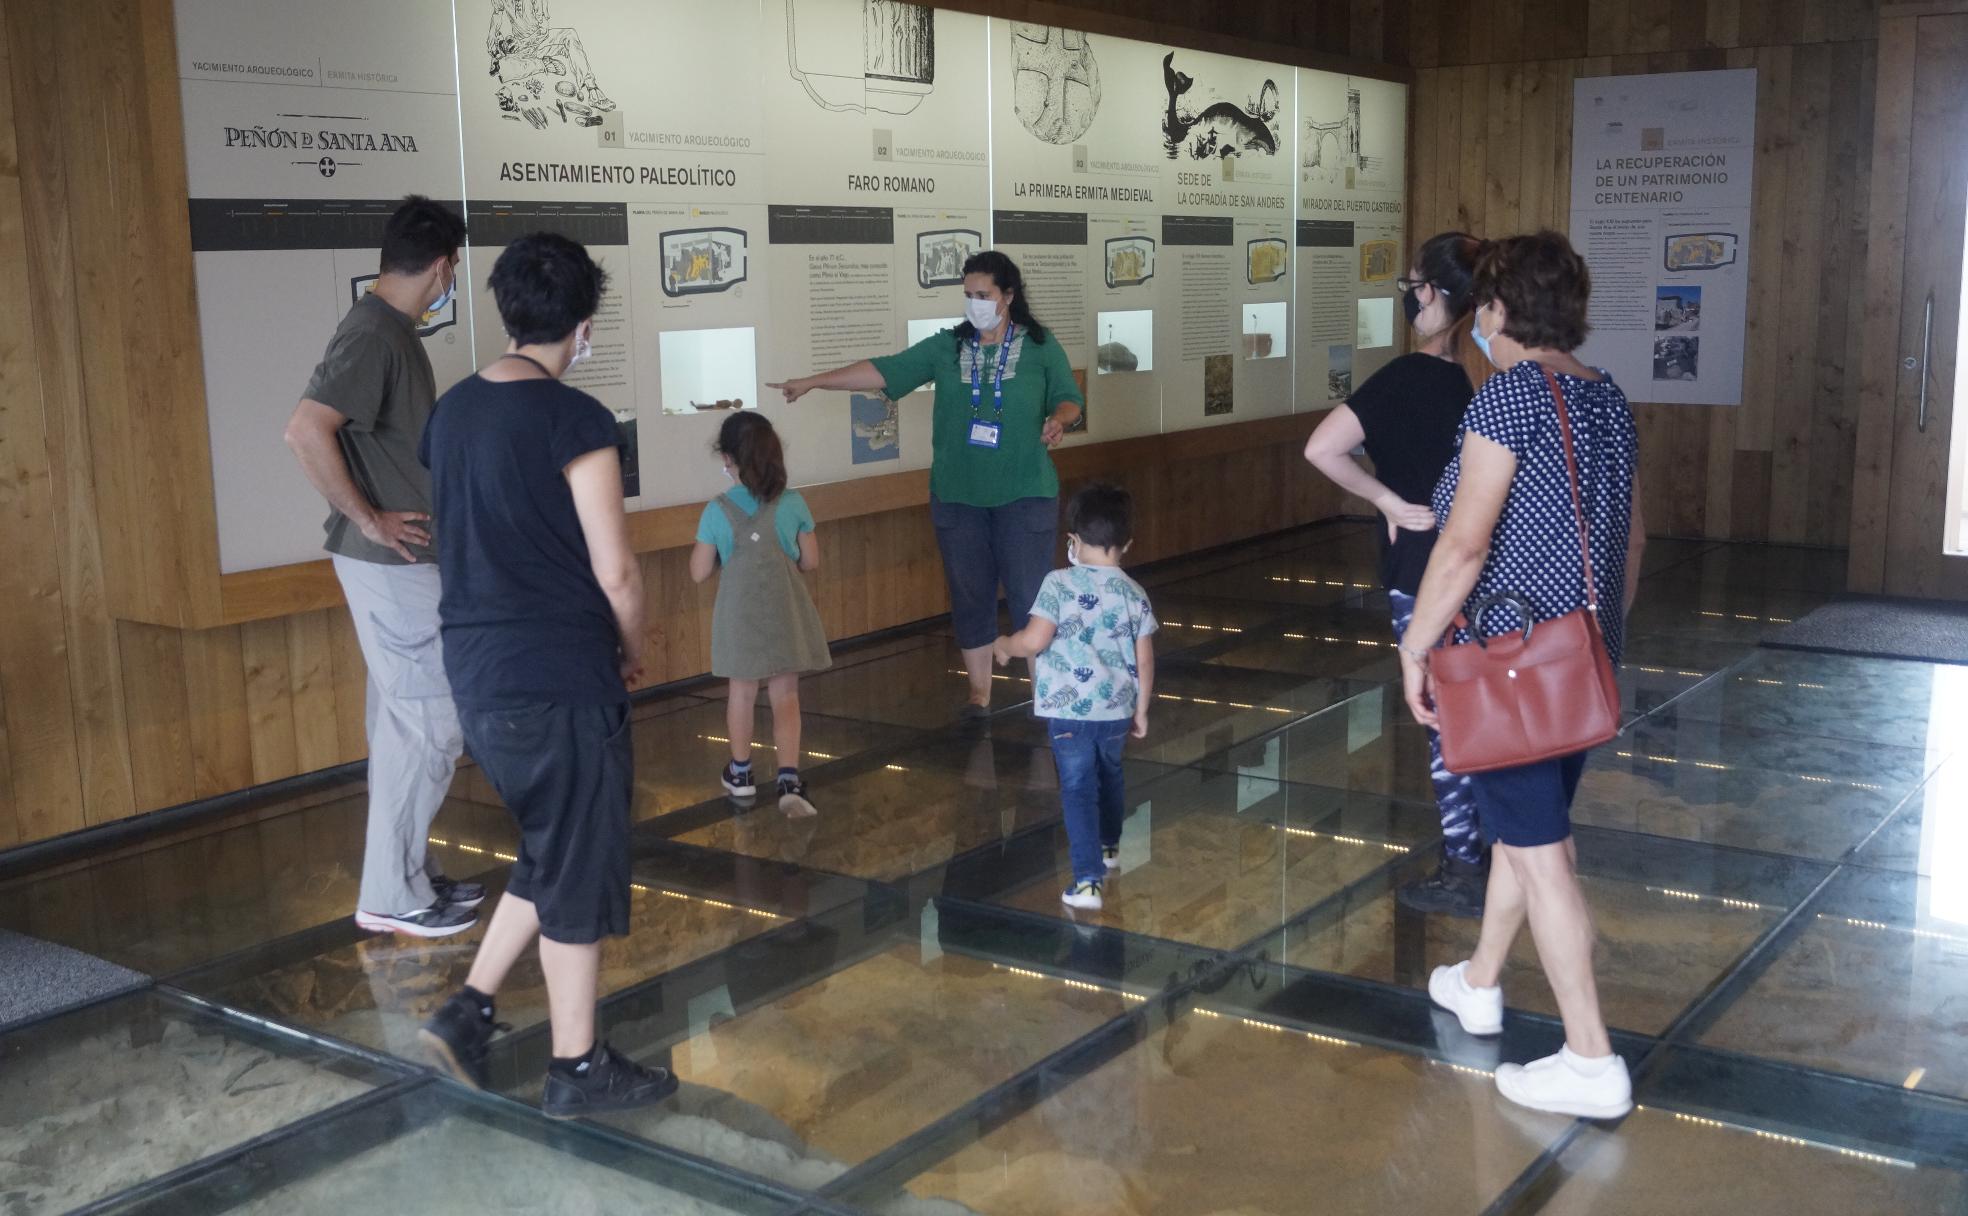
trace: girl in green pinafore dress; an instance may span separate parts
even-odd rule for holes
[[[756,412],[737,412],[725,419],[714,449],[735,486],[705,506],[690,563],[692,577],[700,584],[722,568],[713,614],[712,672],[730,681],[726,720],[731,759],[721,775],[723,787],[731,796],[748,800],[758,792],[750,757],[759,684],[765,683],[772,710],[779,807],[788,814],[815,814],[799,771],[801,728],[798,686],[800,674],[826,669],[832,661],[820,617],[799,573],[818,569],[819,555],[814,519],[801,494],[788,488],[782,445],[769,420]]]

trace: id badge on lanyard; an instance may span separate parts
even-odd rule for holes
[[[981,336],[973,339],[972,396],[973,417],[970,426],[968,445],[995,450],[1000,444],[1003,409],[1003,381],[1010,348],[1016,333],[1016,326],[1008,326],[999,345],[994,384],[994,419],[988,422],[981,419],[982,391],[982,371]]]

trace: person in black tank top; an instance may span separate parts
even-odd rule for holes
[[[1380,578],[1389,595],[1396,643],[1403,638],[1437,534],[1437,520],[1430,504],[1437,483],[1456,451],[1463,415],[1476,389],[1492,369],[1471,341],[1469,287],[1479,240],[1453,231],[1425,241],[1400,286],[1405,314],[1415,332],[1417,349],[1392,361],[1365,381],[1344,404],[1335,407],[1308,440],[1306,460],[1343,489],[1372,503],[1382,516]],[[1430,772],[1443,828],[1442,858],[1433,874],[1398,891],[1400,902],[1419,911],[1477,917],[1483,910],[1488,861],[1468,780],[1445,769],[1437,737],[1430,732]],[[1370,474],[1350,454],[1363,445],[1374,469]]]

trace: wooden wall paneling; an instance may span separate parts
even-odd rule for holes
[[[286,620],[253,621],[239,626],[248,703],[248,723],[255,782],[265,782],[299,772]]]
[[[346,763],[362,758],[366,753],[366,728],[367,668],[349,609],[342,607],[329,610],[329,628],[338,743],[337,763]],[[236,638],[237,628],[227,630]]]
[[[1457,147],[1460,157],[1457,181],[1459,188],[1455,226],[1473,233],[1488,235],[1484,208],[1488,150],[1491,125],[1489,83],[1491,69],[1484,64],[1459,68],[1462,104],[1462,117]]]
[[[1758,51],[1757,148],[1753,184],[1750,282],[1748,299],[1756,305],[1747,309],[1744,390],[1736,446],[1753,450],[1770,451],[1780,372],[1779,353],[1785,336],[1782,327],[1782,297],[1785,286],[1784,232],[1789,180],[1789,102],[1792,54],[1790,47],[1773,47]]]
[[[1440,88],[1440,74],[1434,71],[1418,72],[1409,92],[1409,106],[1406,118],[1408,138],[1408,158],[1406,169],[1407,204],[1405,217],[1411,246],[1435,232],[1433,198],[1422,193],[1422,185],[1425,181],[1432,191],[1432,166],[1437,156],[1437,125],[1432,116],[1440,108],[1434,93]],[[1422,114],[1431,116],[1423,121]]]
[[[186,632],[182,635],[194,790],[194,797],[208,797],[254,784],[254,779],[244,661],[239,630],[235,627]]]
[[[1483,182],[1485,215],[1491,230],[1503,227],[1520,230],[1526,227],[1522,210],[1522,166],[1521,161],[1524,69],[1522,65],[1509,64],[1487,69],[1490,75],[1489,101],[1485,114],[1486,137],[1485,170]]]
[[[1553,179],[1556,171],[1553,159],[1556,140],[1557,96],[1561,77],[1552,63],[1523,64],[1519,81],[1519,126],[1517,174],[1518,190],[1515,204],[1517,227],[1533,230],[1552,226]],[[1562,83],[1569,89],[1569,78]]]
[[[1448,0],[1437,0],[1431,7],[1431,18],[1440,28],[1440,34],[1437,63],[1444,67],[1459,67],[1472,62],[1471,42],[1474,13],[1473,6]]]
[[[1347,53],[1357,58],[1368,60],[1384,61],[1388,29],[1392,10],[1404,7],[1403,0],[1354,0],[1355,11],[1349,30]]]
[[[16,802],[13,796],[14,784],[11,749],[7,734],[5,704],[6,700],[4,684],[0,684],[0,848],[9,847],[23,840],[23,828],[15,812]],[[1,919],[0,923],[9,923]]]
[[[320,610],[287,618],[290,693],[293,703],[298,771],[307,772],[333,767],[341,754],[335,697],[333,651],[327,611]]]
[[[29,292],[19,289],[30,277],[20,159],[15,139],[16,89],[27,85],[11,55],[0,61],[5,88],[0,88],[0,280],[10,288],[0,292],[0,331],[11,339],[0,344],[0,516],[11,550],[0,566],[0,610],[5,612],[5,627],[0,629],[0,683],[14,693],[5,699],[6,731],[13,759],[11,800],[18,834],[32,839],[85,825],[79,758],[76,745],[56,543],[55,492],[48,460],[42,377],[36,355],[38,322]]]
[[[1609,56],[1624,52],[1628,29],[1626,0],[1588,0],[1588,43],[1587,54],[1593,56]]]
[[[1706,0],[1703,10],[1705,45],[1732,49],[1741,45],[1741,13],[1739,0]]]
[[[174,628],[124,621],[117,625],[124,680],[125,708],[129,724],[130,761],[135,799],[143,810],[186,802],[195,796],[191,740],[187,720],[188,702],[182,633]]]
[[[38,356],[46,458],[53,484],[54,524],[71,705],[84,804],[105,817],[131,814],[134,807],[116,632],[107,609],[89,436],[81,392],[80,322],[74,297],[74,270],[66,201],[67,187],[54,124],[12,122],[11,114],[0,120],[19,139],[18,162],[38,167],[20,180],[29,258],[24,290],[34,309],[33,344]],[[29,98],[50,96],[59,86],[54,59],[30,52],[20,60],[21,72],[12,83]],[[0,31],[0,41],[15,35],[23,46],[45,45],[47,22],[31,23],[23,5],[9,9],[10,31]]]
[[[1402,11],[1400,16],[1390,22],[1388,50],[1391,61],[1408,63],[1417,70],[1437,68],[1442,64],[1442,27],[1436,16],[1436,3],[1432,0],[1388,0]]]
[[[1852,285],[1862,279],[1865,253],[1862,201],[1866,174],[1860,160],[1865,90],[1869,87],[1873,47],[1857,42],[1826,44],[1829,60],[1828,102],[1825,117],[1827,150],[1818,246],[1821,254],[1815,350],[1815,372],[1805,450],[1808,456],[1805,534],[1814,545],[1844,545],[1850,517],[1856,403],[1848,389],[1858,373],[1850,338],[1861,331],[1861,316],[1854,310]]]
[[[1824,102],[1831,82],[1828,47],[1810,44],[1793,49],[1789,111],[1790,140],[1786,152],[1786,201],[1782,223],[1783,282],[1776,298],[1779,331],[1785,338],[1778,358],[1775,407],[1771,417],[1772,484],[1771,539],[1799,544],[1808,540],[1806,499],[1809,487],[1809,429],[1816,365],[1812,341],[1801,340],[1803,335],[1816,335],[1820,302],[1824,200],[1823,170],[1829,144]]]
[[[1880,22],[1868,205],[1868,240],[1864,293],[1864,330],[1847,581],[1850,590],[1877,593],[1884,586],[1894,437],[1893,422],[1898,381],[1901,277],[1904,262],[1913,112],[1911,81],[1915,73],[1917,20],[1898,17]]]
[[[1674,0],[1628,0],[1625,50],[1636,53],[1664,52],[1686,48],[1677,44],[1672,22],[1674,14]]]

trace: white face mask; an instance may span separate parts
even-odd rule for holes
[[[456,282],[455,274],[451,282],[437,299],[429,305],[426,311],[426,315],[439,314],[451,303],[455,295]]]
[[[1078,567],[1083,564],[1079,555],[1079,547],[1076,540],[1069,538],[1066,557],[1070,565]]]
[[[732,466],[727,463],[723,463],[720,467],[724,475],[730,480],[735,481],[736,475]]]
[[[999,322],[998,302],[975,298],[966,298],[966,318],[980,334],[988,331],[997,326]]]
[[[566,370],[572,372],[573,368],[591,356],[592,352],[591,342],[586,332],[582,331],[577,331],[575,338],[574,348]]]

